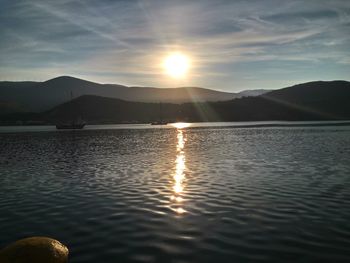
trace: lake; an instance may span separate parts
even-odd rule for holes
[[[179,262],[289,262],[350,261],[350,126],[292,127],[253,127],[247,128],[219,123],[214,124],[194,124],[187,127],[178,128],[167,125],[165,129],[146,125],[126,125],[88,126],[85,130],[69,131],[55,131],[53,127],[1,127],[0,132],[0,247],[27,236],[50,236],[69,246],[71,262]]]

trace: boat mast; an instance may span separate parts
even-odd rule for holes
[[[160,120],[161,124],[163,122],[162,117],[162,105],[160,101],[159,106],[159,110],[160,116],[159,114]]]

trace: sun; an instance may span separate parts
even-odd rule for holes
[[[180,53],[173,53],[166,57],[163,64],[166,74],[174,78],[181,78],[185,77],[188,71],[190,64],[188,57]]]

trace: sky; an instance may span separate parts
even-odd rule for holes
[[[304,82],[318,80],[350,80],[350,0],[310,0],[306,1],[292,0],[253,0],[249,1],[223,0],[183,0],[131,0],[123,1],[101,0],[42,0],[0,0],[0,80],[29,80],[42,81],[62,75],[68,75],[101,83],[113,83],[131,86],[174,87],[183,86],[196,86],[232,92],[248,89],[276,89]],[[186,55],[190,61],[190,68],[185,78],[175,79],[163,73],[162,63],[167,56],[174,52],[179,52]]]

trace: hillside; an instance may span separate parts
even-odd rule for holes
[[[132,102],[118,99],[102,97],[90,95],[85,95],[71,101],[58,106],[51,110],[44,113],[45,118],[52,121],[69,119],[75,115],[78,115],[90,123],[112,123],[135,122],[150,122],[159,118],[160,114],[160,108],[158,103],[154,103]],[[162,103],[163,113],[167,118],[176,116],[181,105],[168,103],[163,105]]]
[[[343,118],[348,115],[349,111],[350,91],[350,82],[337,80],[339,81],[318,81],[295,85],[291,87],[285,88],[278,90],[272,91],[261,96],[269,101],[272,101],[278,104],[281,104],[288,108],[301,111],[308,114],[332,119]]]
[[[72,91],[74,98],[85,95],[93,95],[111,98],[116,98],[124,100],[142,102],[182,103],[194,101],[196,102],[205,101],[222,101],[240,97],[246,95],[246,93],[231,93],[195,87],[169,88],[135,87],[130,87],[114,84],[101,84],[88,81],[67,76],[62,76],[43,82],[0,82],[0,101],[5,105],[17,105],[17,109],[24,111],[31,111],[38,112],[50,109],[71,99],[70,95]],[[253,90],[248,93],[259,95],[266,91],[262,90],[255,91]],[[8,108],[7,112],[11,110],[14,111],[13,108]]]
[[[3,115],[0,119],[1,123],[16,123],[16,121],[54,123],[59,120],[66,120],[78,115],[82,116],[88,123],[143,123],[157,120],[161,117],[168,121],[188,121],[192,122],[205,121],[257,121],[280,120],[300,121],[305,120],[350,120],[350,82],[342,81],[331,81],[327,82],[312,82],[293,86],[254,97],[245,97],[231,100],[214,102],[195,102],[178,104],[170,103],[162,103],[160,109],[160,103],[134,102],[119,99],[90,95],[84,95],[39,114],[21,113]]]
[[[339,120],[350,119],[350,105],[348,102],[350,98],[350,83],[345,81],[333,81],[331,82],[315,82],[302,84],[275,91],[256,97],[247,97],[221,102],[192,103],[176,104],[162,104],[162,117],[169,121],[250,121],[283,120],[299,121],[304,120]],[[47,119],[65,119],[71,116],[72,112],[77,112],[90,123],[110,123],[133,122],[149,122],[159,119],[160,113],[158,103],[141,103],[125,101],[117,99],[106,98],[94,96],[83,96],[72,101],[59,106],[46,113],[45,115]]]

